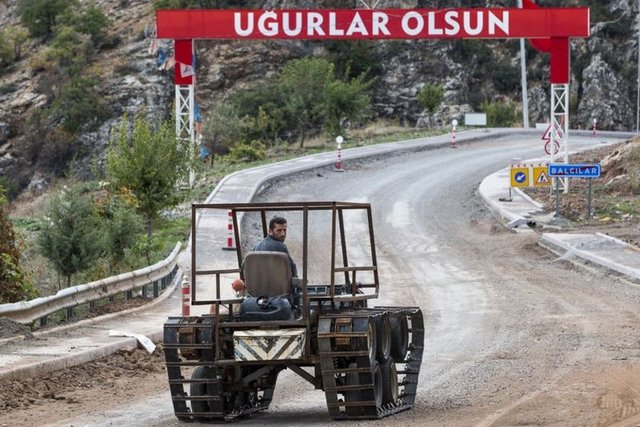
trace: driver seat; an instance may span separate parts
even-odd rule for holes
[[[247,297],[243,299],[240,308],[239,320],[250,321],[274,321],[291,320],[292,316],[291,302],[292,298],[292,274],[288,255],[281,252],[260,251],[258,252],[249,252],[246,256],[243,263],[244,278],[247,291]]]
[[[244,277],[247,290],[250,295],[255,297],[259,296],[276,297],[281,296],[288,299],[292,292],[292,274],[288,256],[286,253],[273,251],[256,251],[248,253],[245,257],[243,264]]]

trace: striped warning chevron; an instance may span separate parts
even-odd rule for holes
[[[305,342],[305,329],[279,329],[277,330],[254,330],[238,331],[234,332],[234,350],[235,360],[244,361],[279,360],[302,359]]]

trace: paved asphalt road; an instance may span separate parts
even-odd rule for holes
[[[373,204],[382,284],[382,304],[420,305],[427,316],[427,349],[422,372],[419,398],[415,409],[383,421],[384,425],[461,424],[522,423],[526,420],[508,418],[519,411],[518,404],[535,401],[542,388],[549,388],[567,371],[566,362],[584,362],[587,353],[579,337],[596,329],[594,325],[579,325],[559,331],[555,319],[560,315],[582,316],[593,311],[610,308],[592,303],[574,304],[568,294],[554,292],[546,286],[560,279],[566,280],[575,301],[590,301],[590,296],[576,296],[571,284],[585,280],[584,273],[568,273],[550,263],[542,266],[546,271],[534,273],[541,266],[508,257],[526,257],[528,246],[515,242],[514,234],[492,228],[495,223],[476,191],[479,182],[488,175],[507,166],[514,157],[535,158],[540,154],[541,141],[536,137],[505,137],[462,145],[457,151],[448,148],[384,157],[371,161],[346,160],[345,173],[337,173],[328,168],[277,182],[260,196],[273,200],[349,200],[368,201]],[[299,425],[302,415],[306,423],[327,425],[328,421],[323,395],[287,372],[280,379],[272,408],[267,414],[241,422],[249,424]],[[88,415],[59,425],[182,425],[173,417],[168,393],[143,399],[98,415]],[[575,138],[574,145],[598,146],[602,139]],[[296,253],[294,220],[288,243]],[[615,291],[609,295],[614,302],[621,298]],[[531,348],[531,336],[536,337],[536,348]],[[563,423],[562,417],[551,421]]]

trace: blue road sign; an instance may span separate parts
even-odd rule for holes
[[[548,164],[548,175],[551,177],[582,178],[595,178],[600,176],[601,172],[601,164]]]
[[[514,177],[515,181],[519,183],[524,183],[527,178],[526,174],[522,172],[517,172]]]

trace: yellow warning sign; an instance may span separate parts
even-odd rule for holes
[[[511,187],[526,187],[530,186],[530,168],[527,166],[522,167],[510,166],[510,175]]]
[[[549,187],[553,184],[548,174],[548,168],[545,164],[545,166],[533,166],[533,187]]]

